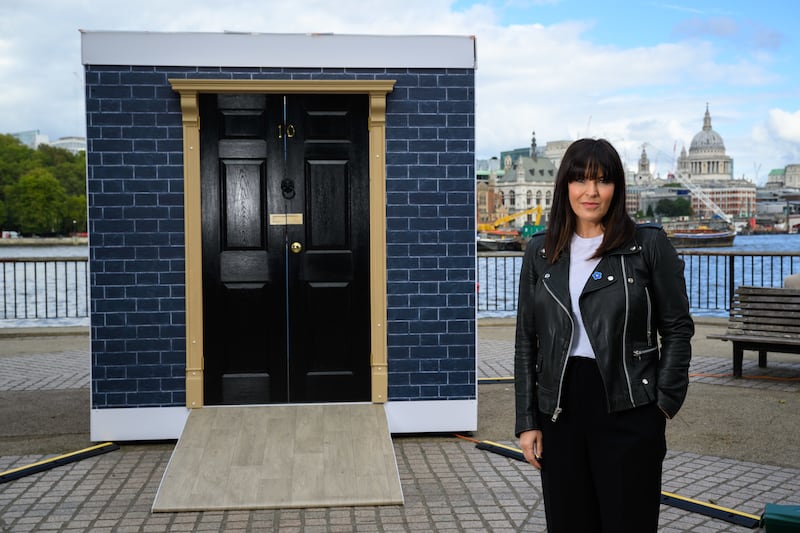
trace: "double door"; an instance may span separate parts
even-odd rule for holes
[[[369,400],[369,239],[367,98],[363,95],[208,94],[200,97],[203,276],[204,374],[205,405],[355,401]]]

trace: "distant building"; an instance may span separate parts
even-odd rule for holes
[[[40,144],[48,144],[49,140],[48,136],[41,134],[39,130],[31,130],[10,134],[22,143],[32,149],[37,149]]]
[[[693,182],[723,181],[732,179],[733,173],[733,159],[727,155],[722,136],[712,128],[710,112],[707,105],[704,117],[702,130],[693,137],[687,154],[684,146],[678,159],[678,171],[682,176],[686,176]]]
[[[47,135],[41,134],[39,130],[32,130],[10,134],[29,148],[36,150],[39,146],[43,144],[64,149],[76,154],[81,151],[86,151],[86,138],[73,136],[62,137],[52,143]]]
[[[793,164],[785,166],[784,179],[784,186],[786,187],[800,189],[800,164]]]
[[[498,157],[494,157],[487,160],[478,160],[476,163],[476,176],[477,180],[476,191],[476,220],[478,224],[487,224],[497,219],[499,210],[501,206],[500,198],[496,192],[496,183],[498,175],[502,175],[503,171],[500,169]]]
[[[521,155],[521,149],[501,153],[501,160],[502,176],[498,173],[495,188],[499,203],[498,216],[510,215],[520,211],[540,206],[542,210],[541,224],[545,224],[548,218],[551,204],[557,169],[553,161],[546,157],[541,156],[537,150],[535,135],[534,135],[527,155]],[[521,227],[526,223],[535,221],[534,215],[528,215],[509,223],[509,227]]]
[[[779,189],[783,188],[800,189],[800,164],[790,164],[783,168],[774,169],[770,171],[765,187],[771,189]]]
[[[639,158],[637,168],[635,172],[628,172],[626,176],[626,182],[630,185],[642,187],[651,187],[666,183],[665,181],[659,179],[652,174],[650,161],[646,151],[645,146],[642,146],[642,152]]]
[[[574,141],[568,140],[560,140],[556,141],[548,141],[545,146],[544,156],[551,160],[557,169],[560,167],[560,164],[564,154],[569,146]]]
[[[777,169],[774,169],[769,172],[767,180],[765,187],[770,189],[777,188],[782,188],[785,183],[785,168],[781,168]]]
[[[82,137],[69,136],[67,137],[62,137],[55,141],[47,143],[51,146],[65,149],[74,154],[76,154],[82,151],[86,152],[86,138]]]
[[[701,191],[705,195],[725,213],[736,218],[750,218],[756,214],[756,186],[747,180],[737,180],[726,183],[709,184],[702,187]],[[715,212],[695,194],[692,194],[692,208],[694,215],[700,218],[714,218]]]

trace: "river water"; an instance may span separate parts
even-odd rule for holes
[[[767,235],[737,235],[732,247],[716,248],[695,248],[691,250],[709,250],[739,252],[743,251],[752,252],[762,252],[766,251],[781,252],[800,252],[800,234],[769,234]],[[88,257],[88,246],[84,245],[25,246],[6,246],[0,246],[0,258],[41,257]]]
[[[515,317],[519,273],[522,263],[522,256],[509,254],[504,257],[478,258],[478,317]],[[725,273],[726,261],[722,260],[712,263],[697,256],[688,257],[685,275],[689,289],[693,315],[728,316],[724,310],[707,310],[711,301],[722,307],[726,288]],[[700,251],[734,253],[759,253],[774,252],[779,253],[800,252],[800,234],[772,234],[768,235],[736,235],[733,246],[720,248],[703,248],[681,249],[677,251]],[[770,286],[779,286],[784,276],[793,268],[793,272],[800,272],[800,257],[795,257],[790,265],[788,260],[769,264],[773,267],[768,271],[757,262],[753,265],[738,266],[734,285],[747,284]],[[755,271],[754,280],[740,278],[743,270]],[[708,283],[708,279],[718,279],[720,287]]]
[[[500,261],[478,261],[478,317],[506,317],[515,316],[517,282],[522,261],[520,256],[509,256]],[[800,252],[800,234],[772,234],[770,235],[736,235],[733,246],[722,248],[698,248],[693,250],[736,252]],[[88,245],[20,246],[2,245],[0,249],[0,258],[55,258],[88,257]],[[8,327],[88,325],[89,318],[68,318],[66,319],[32,319],[26,320],[12,319],[0,320],[0,327]],[[692,270],[687,267],[686,278],[697,279],[707,276],[702,262],[693,263]],[[3,289],[9,290],[10,286]]]

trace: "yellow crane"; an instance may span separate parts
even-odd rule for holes
[[[496,231],[497,229],[511,221],[524,216],[536,214],[534,225],[538,226],[542,215],[542,207],[538,204],[537,206],[510,214],[499,218],[489,223],[480,223],[477,227],[477,231],[482,232],[487,232]]]

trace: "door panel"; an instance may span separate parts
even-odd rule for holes
[[[307,203],[308,221],[307,235],[310,249],[346,249],[349,243],[349,223],[350,217],[348,201],[348,186],[350,181],[347,172],[347,161],[308,161],[306,173],[308,181],[308,189],[313,192],[309,195]]]
[[[207,404],[325,401],[365,401],[369,399],[369,291],[367,119],[367,97],[352,95],[201,95],[201,171],[202,175],[205,399]]]
[[[304,210],[308,219],[304,228],[305,252],[297,255],[290,268],[298,269],[292,276],[298,298],[291,300],[290,314],[300,319],[290,320],[292,335],[305,357],[292,361],[293,386],[303,389],[301,394],[310,401],[334,401],[365,400],[369,399],[369,283],[368,222],[367,101],[365,96],[324,96],[289,98],[289,120],[299,124],[303,149],[290,154],[293,168],[300,168],[303,174]]]
[[[265,403],[280,393],[281,382],[273,377],[287,370],[277,362],[265,356],[280,349],[279,323],[285,319],[275,301],[276,288],[273,279],[278,273],[278,265],[267,234],[268,175],[275,156],[270,153],[266,137],[268,123],[278,120],[280,109],[274,105],[270,108],[265,95],[201,95],[201,179],[203,235],[204,345],[204,395],[206,404],[237,403]]]

